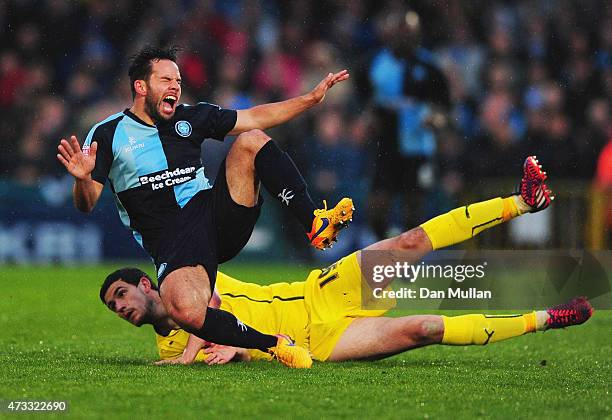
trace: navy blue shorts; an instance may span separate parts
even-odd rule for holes
[[[165,229],[159,240],[154,258],[158,274],[158,287],[169,273],[181,267],[203,265],[209,277],[212,291],[214,287],[218,264],[228,261],[240,252],[249,240],[260,213],[263,200],[260,196],[255,207],[248,207],[235,203],[231,197],[227,183],[224,159],[220,167],[214,186],[210,189],[201,191],[194,195]]]

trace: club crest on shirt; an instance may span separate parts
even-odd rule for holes
[[[175,129],[177,133],[178,134],[183,137],[189,137],[192,132],[192,127],[190,123],[184,120],[181,120],[175,123]]]

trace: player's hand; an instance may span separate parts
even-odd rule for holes
[[[93,142],[90,147],[82,150],[77,139],[74,135],[70,137],[70,141],[63,139],[59,143],[57,158],[66,168],[69,173],[78,179],[85,180],[89,178],[95,166],[97,147],[97,142]]]
[[[174,365],[178,364],[183,365],[187,365],[191,364],[191,362],[183,359],[182,357],[178,357],[174,359],[164,359],[154,362],[154,365],[158,366],[169,365]]]
[[[204,349],[204,352],[209,355],[205,361],[208,365],[225,364],[231,361],[235,356],[238,350],[234,347],[225,346],[216,344],[212,344]]]
[[[347,80],[350,75],[346,69],[334,74],[330,73],[310,92],[315,102],[316,103],[320,103],[324,98],[326,93],[331,87],[340,82]]]

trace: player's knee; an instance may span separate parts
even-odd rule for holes
[[[404,250],[418,250],[425,249],[428,243],[428,239],[426,234],[422,228],[418,227],[401,234],[396,237],[398,244],[398,248]]]
[[[179,326],[185,330],[190,331],[195,331],[201,329],[204,323],[206,312],[205,307],[195,308],[188,308],[185,307],[181,308],[176,308],[170,311],[169,315]]]
[[[204,323],[206,313],[206,309],[210,300],[210,296],[206,290],[199,290],[197,291],[192,291],[191,295],[187,298],[177,298],[167,304],[166,306],[169,316],[184,329],[190,331],[200,329]]]
[[[201,278],[206,276],[201,267],[184,267],[171,273],[165,278],[160,288],[160,295],[163,304],[169,316],[184,329],[189,330],[198,329],[202,327],[205,317],[206,309],[211,298],[211,292],[209,287]]]
[[[241,133],[237,138],[232,147],[238,153],[253,156],[271,139],[266,133],[258,129],[254,129],[249,131]]]
[[[415,342],[422,344],[427,344],[441,341],[443,333],[443,324],[440,317],[430,316],[423,316],[411,330],[412,338]]]

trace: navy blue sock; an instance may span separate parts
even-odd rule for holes
[[[290,156],[286,153],[279,149],[274,141],[270,140],[260,149],[255,158],[255,166],[257,174],[263,185],[269,193],[280,201],[284,205],[288,206],[292,214],[296,217],[307,233],[311,231],[312,225],[314,217],[313,213],[316,207],[309,194],[306,183]]]
[[[264,334],[244,324],[240,321],[232,314],[226,311],[209,307],[207,310],[204,325],[198,330],[190,330],[189,332],[205,340],[218,344],[244,348],[257,349],[264,351],[277,345],[277,336]]]

